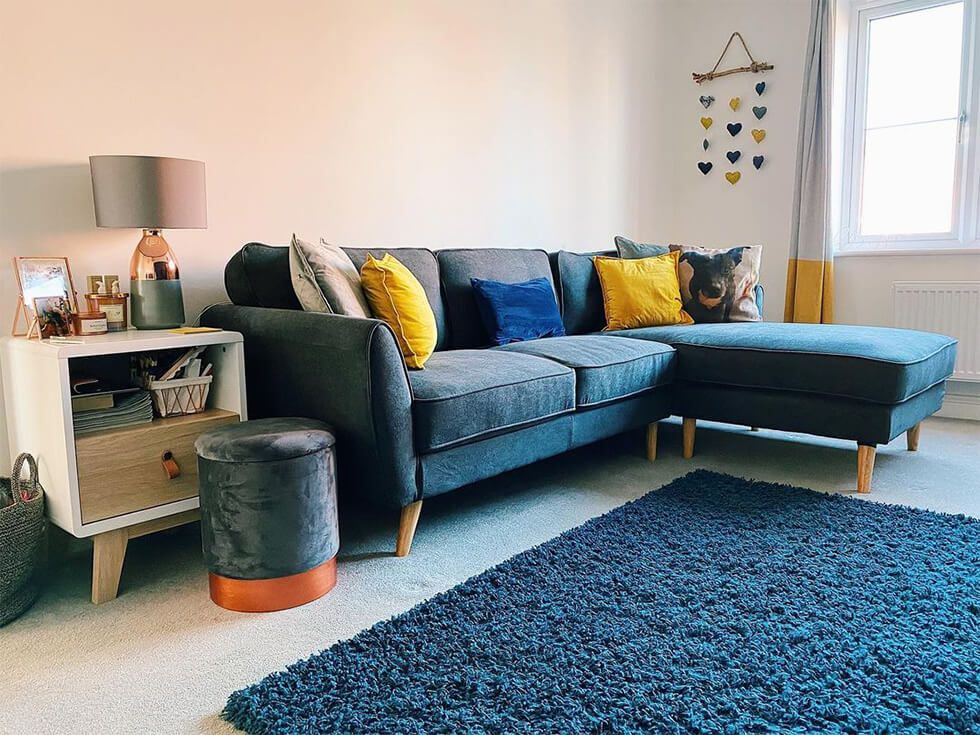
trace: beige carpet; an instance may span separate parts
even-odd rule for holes
[[[131,542],[119,599],[96,608],[88,602],[90,556],[76,543],[54,560],[54,578],[41,600],[23,618],[0,630],[0,670],[4,683],[0,707],[0,733],[234,733],[216,714],[232,691],[409,607],[519,552],[659,486],[696,467],[827,491],[853,493],[857,455],[851,443],[733,427],[699,427],[695,460],[680,459],[680,427],[672,421],[660,429],[660,458],[652,465],[643,458],[643,433],[631,434],[533,466],[426,503],[410,558],[391,558],[396,518],[344,517],[337,588],[326,597],[302,608],[265,615],[228,613],[209,602],[196,525]],[[903,437],[879,449],[871,500],[980,516],[980,423],[933,418],[923,426],[919,453],[907,453]]]

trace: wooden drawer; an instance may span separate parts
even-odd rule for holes
[[[197,414],[155,420],[150,424],[78,436],[75,442],[81,519],[84,524],[189,498],[198,494],[198,470],[194,442],[200,434],[224,424],[238,422],[239,414],[219,409],[211,409]],[[169,449],[181,469],[180,476],[170,480],[162,467],[161,455]]]

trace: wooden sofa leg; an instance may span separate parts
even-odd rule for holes
[[[696,419],[684,417],[682,427],[683,455],[684,459],[690,459],[693,457],[696,425]]]
[[[917,451],[919,442],[921,423],[909,428],[906,433],[907,443],[907,450],[912,452]]]
[[[647,425],[646,443],[647,459],[651,462],[656,461],[657,451],[658,430],[659,422],[653,422]]]
[[[396,544],[395,557],[404,557],[409,554],[419,518],[423,501],[419,500],[412,503],[402,508],[401,513]]]
[[[870,493],[876,450],[876,446],[862,445],[858,444],[858,472],[857,489],[859,493]]]

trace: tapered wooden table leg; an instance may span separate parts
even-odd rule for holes
[[[690,460],[693,456],[694,450],[696,419],[684,417],[682,427],[683,457]]]
[[[906,433],[907,443],[907,451],[917,451],[919,442],[921,423],[909,428]]]
[[[858,445],[858,470],[857,489],[859,493],[870,493],[876,450],[876,446]]]
[[[122,528],[96,535],[94,539],[92,585],[92,600],[93,604],[99,604],[115,599],[117,595],[128,542],[129,534],[127,528]]]
[[[657,452],[658,428],[658,422],[651,422],[647,427],[646,443],[647,459],[652,462],[656,460]]]
[[[419,500],[412,503],[402,508],[396,544],[395,557],[404,557],[409,554],[419,518],[423,501]]]

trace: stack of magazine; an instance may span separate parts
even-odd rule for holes
[[[123,396],[118,396],[110,407],[75,412],[73,416],[75,435],[153,422],[153,407],[151,395],[148,391],[140,390]]]

